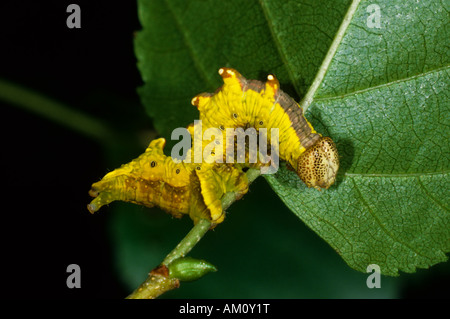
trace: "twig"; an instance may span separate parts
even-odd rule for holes
[[[179,282],[178,278],[170,278],[168,268],[172,262],[187,255],[206,233],[211,228],[211,223],[207,220],[202,219],[195,225],[183,239],[166,257],[161,264],[150,272],[146,280],[131,294],[126,299],[153,299],[168,291],[179,287]],[[231,204],[237,200],[237,197],[235,193],[231,192],[224,195],[222,202],[222,206],[225,211]],[[256,169],[249,169],[246,174],[250,185],[260,174],[260,171]]]
[[[56,101],[41,94],[13,83],[0,79],[0,100],[2,100],[37,114],[74,130],[84,135],[95,139],[104,144],[111,143],[114,139],[114,135],[112,131],[108,126],[97,119],[93,118],[88,115],[73,109],[63,103]]]

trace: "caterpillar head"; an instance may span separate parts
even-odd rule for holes
[[[328,189],[335,181],[337,172],[339,167],[339,159],[337,149],[331,138],[327,137],[321,137],[313,146],[309,148],[298,158],[297,173],[301,180],[309,187],[313,187],[319,190],[322,188]]]

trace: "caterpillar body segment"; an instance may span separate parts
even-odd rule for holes
[[[331,139],[316,132],[312,126],[304,116],[303,111],[297,102],[279,88],[279,83],[274,75],[269,75],[265,83],[255,80],[248,80],[237,71],[230,68],[221,68],[218,73],[223,77],[224,85],[214,93],[202,93],[192,99],[192,104],[198,108],[203,131],[212,128],[219,128],[223,131],[239,128],[245,129],[254,128],[258,131],[264,127],[269,133],[271,129],[279,129],[279,158],[286,161],[296,170],[297,174],[305,183],[309,187],[313,187],[317,189],[328,188],[334,183],[339,166],[339,159],[336,146]],[[223,154],[226,154],[226,143],[224,139],[223,145],[224,149]],[[272,143],[268,138],[268,144]]]

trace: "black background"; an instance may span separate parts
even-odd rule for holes
[[[105,172],[104,147],[98,142],[25,110],[1,102],[2,167],[3,195],[1,243],[2,294],[7,298],[121,298],[128,294],[117,280],[111,261],[111,249],[106,239],[106,218],[104,214],[90,215],[85,206],[90,200],[87,192],[91,184]],[[81,29],[69,29],[66,25],[68,1],[50,1],[0,2],[1,60],[0,77],[87,113],[117,128],[135,125],[134,120],[144,119],[149,128],[151,124],[140,105],[136,90],[140,80],[133,49],[133,31],[140,29],[135,2],[83,1],[76,2],[81,8]],[[82,289],[68,289],[66,285],[67,266],[73,263],[80,265]],[[118,110],[126,111],[126,124],[121,119]],[[114,103],[122,103],[122,108],[110,107]]]

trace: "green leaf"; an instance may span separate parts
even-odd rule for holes
[[[336,185],[326,191],[319,192],[305,187],[295,174],[283,168],[274,176],[267,176],[267,180],[283,201],[300,219],[333,247],[351,267],[364,272],[369,264],[379,264],[382,274],[397,275],[399,270],[409,272],[446,260],[445,253],[450,251],[450,227],[448,179],[450,151],[449,142],[449,38],[448,9],[442,1],[433,0],[417,3],[397,0],[361,1],[349,19],[349,26],[334,41],[351,1],[189,1],[162,0],[158,1],[139,1],[139,12],[143,30],[138,33],[135,44],[139,67],[145,84],[139,91],[145,107],[161,134],[167,137],[175,127],[186,126],[199,116],[189,100],[200,92],[211,92],[221,85],[217,70],[223,66],[233,67],[249,78],[263,79],[267,73],[275,73],[280,80],[283,89],[298,100],[311,92],[311,100],[306,115],[318,131],[333,138],[337,142],[342,164]],[[379,7],[379,26],[371,27],[369,21],[374,22],[373,4]],[[337,44],[335,53],[327,56],[332,43]],[[330,58],[330,65],[321,65],[326,56]],[[307,90],[312,83],[318,84],[317,90]],[[323,80],[315,78],[319,70],[324,74]]]
[[[396,275],[399,271],[414,272],[416,267],[424,268],[447,259],[444,253],[450,251],[450,226],[448,181],[449,165],[449,99],[448,95],[449,69],[448,38],[442,30],[448,29],[448,13],[439,1],[410,5],[400,1],[379,1],[382,28],[367,28],[367,2],[361,3],[346,32],[309,110],[309,116],[319,131],[325,132],[336,140],[343,162],[340,179],[335,187],[322,193],[304,189],[291,173],[282,170],[277,176],[268,177],[269,182],[289,208],[332,246],[351,267],[364,272],[369,264],[378,264],[383,274]]]

